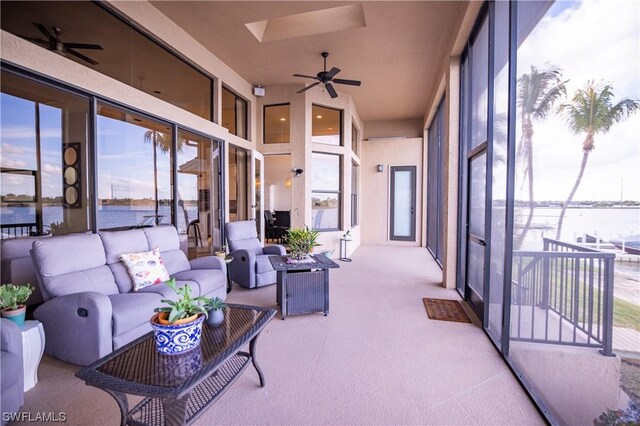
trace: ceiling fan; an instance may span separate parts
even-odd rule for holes
[[[95,44],[73,43],[63,42],[60,37],[64,31],[61,28],[54,26],[50,28],[45,27],[44,25],[33,21],[33,25],[48,39],[20,36],[25,39],[40,45],[50,50],[63,56],[72,55],[93,65],[97,65],[98,62],[78,52],[74,49],[80,49],[103,50],[102,46]]]
[[[334,67],[327,71],[327,58],[330,54],[327,52],[322,52],[321,55],[324,59],[324,70],[319,72],[317,76],[313,76],[298,74],[293,74],[293,76],[314,79],[318,81],[305,87],[296,93],[302,93],[316,86],[321,83],[324,85],[331,98],[336,98],[338,95],[331,83],[332,83],[356,86],[360,86],[361,82],[357,80],[339,79],[333,77],[341,71],[339,68]]]

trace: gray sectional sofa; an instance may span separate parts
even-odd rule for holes
[[[2,318],[0,321],[0,364],[1,372],[0,376],[1,386],[1,396],[0,405],[2,416],[1,423],[3,426],[8,423],[8,417],[9,413],[15,413],[19,411],[24,402],[23,354],[22,339],[21,331],[15,323],[7,319]]]
[[[160,226],[148,228],[92,234],[75,234],[35,240],[31,253],[44,303],[35,310],[34,317],[43,323],[46,339],[45,351],[58,359],[80,365],[88,365],[100,358],[151,330],[149,322],[155,307],[162,306],[161,299],[176,299],[175,293],[163,283],[150,286],[136,292],[132,291],[132,281],[125,267],[119,258],[120,254],[149,251],[159,247],[162,260],[169,273],[179,287],[187,285],[192,288],[194,296],[226,298],[226,266],[223,260],[213,256],[209,256],[189,261],[180,247],[178,234],[174,226]]]

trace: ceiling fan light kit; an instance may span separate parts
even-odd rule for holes
[[[339,79],[333,78],[341,71],[339,68],[333,67],[327,72],[327,58],[330,54],[327,52],[322,52],[321,55],[324,60],[324,69],[314,76],[299,74],[292,74],[296,77],[307,78],[318,80],[295,93],[302,93],[320,84],[324,84],[326,90],[329,94],[331,98],[335,98],[339,96],[331,83],[356,86],[360,86],[361,82],[357,80]]]

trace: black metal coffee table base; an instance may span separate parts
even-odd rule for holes
[[[265,386],[264,376],[256,360],[256,343],[261,331],[275,314],[275,310],[249,306],[228,304],[225,310],[225,319],[222,325],[214,328],[204,324],[200,346],[183,355],[162,355],[157,352],[152,333],[144,335],[75,374],[87,384],[108,392],[116,401],[120,408],[120,425],[181,425],[190,424],[206,411],[237,379],[251,363],[257,372],[260,386]],[[130,410],[126,394],[140,395],[146,397]],[[249,343],[249,351],[239,351]]]

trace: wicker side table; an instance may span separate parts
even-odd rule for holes
[[[284,321],[288,315],[322,312],[326,316],[329,312],[329,269],[340,268],[335,262],[323,255],[313,255],[314,262],[306,263],[287,263],[287,256],[270,256],[269,259],[272,265],[277,272],[277,301],[281,309],[281,317]]]

